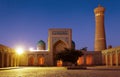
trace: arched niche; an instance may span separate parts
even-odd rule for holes
[[[29,66],[33,66],[34,64],[34,56],[30,56],[28,60],[28,64]]]
[[[44,65],[45,60],[43,56],[38,56],[38,65]]]
[[[4,67],[7,67],[7,61],[8,57],[7,53],[4,53]]]
[[[86,58],[86,65],[92,65],[93,63],[93,56],[91,55],[87,55]]]
[[[112,62],[114,66],[116,63],[116,54],[114,52],[112,55]]]
[[[13,62],[13,65],[11,66],[16,66],[16,61],[15,54],[12,58]]]
[[[11,54],[9,54],[9,68],[11,66],[11,62],[12,58],[11,59]]]
[[[102,64],[105,65],[106,64],[105,60],[106,61],[105,57],[107,56],[103,55],[102,56]]]
[[[77,61],[78,66],[79,65],[83,65],[84,63],[84,57],[82,56],[83,57],[79,57]]]

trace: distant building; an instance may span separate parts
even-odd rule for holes
[[[102,63],[107,66],[119,66],[120,64],[120,46],[112,48],[105,49],[107,50],[102,50]]]
[[[16,56],[18,55],[15,54],[15,50],[1,44],[0,45],[0,68],[3,67],[9,67],[18,66],[19,62],[18,64],[18,58]]]

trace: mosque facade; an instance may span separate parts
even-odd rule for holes
[[[58,61],[55,58],[56,54],[63,50],[66,48],[70,49],[75,48],[75,44],[73,40],[72,39],[72,29],[68,28],[52,28],[48,30],[48,46],[46,49],[46,43],[42,40],[38,41],[36,50],[29,50],[25,51],[22,55],[17,55],[15,52],[15,50],[0,44],[0,67],[20,66],[57,66]],[[79,65],[86,65],[90,66],[103,65],[111,66],[116,65],[116,66],[120,65],[120,47],[112,48],[112,46],[111,46],[108,48],[106,48],[106,40],[104,24],[104,14],[105,8],[99,5],[98,7],[94,9],[95,17],[95,25],[96,23],[95,30],[95,38],[94,51],[90,51],[84,50],[82,51],[84,55],[83,56],[78,58],[77,63]]]

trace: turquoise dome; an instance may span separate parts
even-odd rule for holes
[[[40,42],[39,40],[37,44],[40,45],[45,45],[45,42],[42,40],[40,40]]]
[[[75,49],[75,43],[72,39],[72,48]]]

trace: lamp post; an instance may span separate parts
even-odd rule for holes
[[[16,58],[17,62],[16,65],[19,66],[20,62],[20,55],[23,54],[24,50],[24,49],[20,47],[16,49],[16,54],[17,52],[16,56],[17,60]]]

